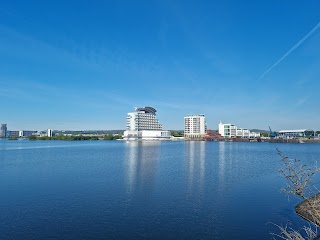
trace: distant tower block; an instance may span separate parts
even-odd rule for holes
[[[52,129],[47,129],[47,137],[52,137],[53,136],[52,131]]]
[[[7,134],[7,124],[1,124],[0,131],[0,137],[2,138],[6,138]]]

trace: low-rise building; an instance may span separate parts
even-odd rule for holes
[[[231,138],[236,137],[237,133],[237,127],[233,124],[225,124],[220,122],[218,127],[219,133],[222,137]]]
[[[23,130],[21,131],[19,131],[19,137],[30,137],[36,133],[38,131]]]
[[[260,137],[260,133],[252,132],[248,129],[244,128],[238,128],[236,125],[232,124],[225,124],[220,122],[219,125],[219,133],[220,133],[222,137],[229,138],[233,138],[237,137],[242,138],[256,138]]]
[[[281,138],[290,138],[305,137],[309,137],[314,136],[314,130],[308,129],[299,129],[297,130],[280,130],[278,133],[278,137]]]
[[[19,138],[20,132],[21,131],[11,131],[13,130],[9,131],[9,138]]]
[[[239,137],[246,138],[250,138],[250,130],[242,128],[237,128],[236,132],[236,136]]]

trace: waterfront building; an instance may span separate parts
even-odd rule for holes
[[[308,129],[300,129],[298,130],[282,130],[278,132],[278,137],[281,138],[290,138],[305,137],[309,137],[314,136],[314,130]]]
[[[237,128],[236,132],[236,136],[238,137],[245,138],[250,138],[250,130],[242,128]]]
[[[260,138],[261,137],[261,133],[257,132],[259,133],[255,132],[250,132],[250,137],[248,138]]]
[[[205,137],[206,133],[206,127],[205,115],[203,114],[199,114],[197,115],[189,115],[184,117],[184,137],[188,139],[202,139]]]
[[[220,122],[218,127],[219,133],[222,137],[231,138],[236,137],[237,133],[237,127],[233,124],[225,124],[221,122]]]
[[[225,124],[220,122],[219,125],[219,133],[220,133],[222,137],[231,138],[239,137],[240,138],[255,138],[260,137],[260,133],[252,132],[248,129],[242,128],[238,128],[236,125],[232,124]]]
[[[9,131],[9,138],[19,138],[20,132],[21,131]]]
[[[0,138],[6,138],[7,134],[7,124],[1,124],[0,129]]]
[[[165,140],[170,139],[171,135],[170,131],[162,130],[162,126],[159,121],[156,117],[156,110],[152,107],[146,107],[139,108],[135,108],[135,112],[128,112],[126,120],[126,130],[124,133],[124,139],[127,140]]]
[[[23,131],[19,131],[20,133],[19,132],[19,137],[30,137],[36,133],[38,131],[21,130]]]
[[[52,137],[53,135],[52,129],[47,129],[47,137]]]

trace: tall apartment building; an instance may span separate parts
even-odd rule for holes
[[[1,124],[0,129],[0,137],[2,138],[6,138],[7,134],[7,124]]]
[[[128,112],[126,120],[126,130],[124,133],[124,140],[162,140],[169,139],[171,136],[170,131],[162,130],[162,126],[159,121],[156,117],[156,110],[152,107],[146,107],[140,108],[135,108],[135,112]]]
[[[53,132],[52,129],[47,129],[47,137],[52,137],[53,136]]]
[[[190,139],[199,139],[204,137],[206,133],[206,126],[205,115],[203,114],[199,114],[197,115],[189,115],[184,117],[184,137]]]

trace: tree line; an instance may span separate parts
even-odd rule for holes
[[[63,140],[72,141],[91,140],[113,140],[122,139],[122,137],[121,135],[117,135],[107,134],[102,137],[94,136],[84,136],[80,135],[78,136],[70,135],[72,136],[59,135],[51,137],[45,136],[40,137],[38,136],[31,136],[30,135],[29,140]]]

